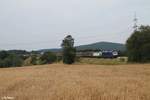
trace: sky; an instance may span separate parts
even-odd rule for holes
[[[0,50],[20,49],[27,50],[34,50],[50,48],[59,48],[61,43],[63,39],[66,35],[71,35],[75,40],[75,45],[80,45],[103,41],[113,42],[120,43],[125,43],[127,39],[131,34],[133,30],[133,25],[134,13],[136,12],[138,20],[138,25],[150,25],[150,0],[0,0]]]

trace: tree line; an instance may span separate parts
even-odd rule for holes
[[[56,61],[57,59],[56,54],[55,54],[51,52],[45,52],[44,54],[40,54],[40,53],[34,51],[30,52],[25,51],[21,50],[13,50],[9,51],[0,51],[0,66],[1,68],[12,67],[17,67],[26,66],[35,65],[50,64]]]
[[[61,46],[62,48],[62,56],[57,56],[57,53],[49,52],[44,52],[42,53],[37,51],[33,51],[29,52],[24,50],[12,50],[4,51],[0,51],[0,68],[13,67],[18,67],[25,66],[36,65],[49,64],[53,63],[57,61],[61,61],[61,59],[64,63],[69,64],[70,64],[74,63],[76,55],[76,49],[74,47],[74,40],[71,35],[67,35],[69,36],[66,36],[62,42]]]
[[[4,51],[0,51],[0,67],[5,68],[5,67],[20,66],[36,65],[45,64],[49,64],[53,63],[57,61],[61,61],[65,64],[71,64],[75,62],[76,56],[76,49],[74,46],[74,39],[70,34],[63,39],[61,44],[62,50],[62,54],[61,58],[60,56],[58,57],[56,53],[49,52],[45,52],[42,54],[36,51],[34,51],[28,52],[24,50],[14,50]],[[150,62],[150,26],[145,26],[141,25],[136,31],[135,29],[131,36],[127,39],[126,44],[127,51],[125,53],[121,53],[121,55],[127,56],[129,62],[137,62],[141,63]]]

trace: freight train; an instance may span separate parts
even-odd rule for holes
[[[106,58],[117,58],[119,55],[118,51],[112,50],[106,50],[102,51],[78,51],[76,54],[77,57],[93,57]]]

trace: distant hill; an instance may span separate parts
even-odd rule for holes
[[[56,52],[60,52],[62,50],[60,48],[57,48],[53,49],[42,49],[37,51],[40,52],[49,52],[47,51]]]
[[[125,51],[126,49],[125,45],[120,43],[105,42],[96,42],[98,43],[87,44],[89,45],[84,45],[76,46],[76,49],[79,50],[114,50]],[[62,50],[60,48],[56,49],[58,48],[54,49],[43,49],[38,51],[43,52],[50,51],[53,52],[59,52]]]
[[[78,46],[76,47],[78,51],[79,50],[85,50],[87,49],[98,50],[96,49],[101,50],[116,50],[125,51],[126,49],[125,45],[123,44],[118,43],[106,42],[96,42],[98,43],[93,43],[91,44]]]

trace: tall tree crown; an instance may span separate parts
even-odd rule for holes
[[[134,62],[149,62],[150,60],[150,52],[149,54],[150,48],[150,26],[143,26],[142,24],[142,26],[137,29],[139,30],[134,31],[132,35],[131,35],[127,41],[126,46],[127,46],[128,54],[129,61]]]
[[[71,35],[69,35],[65,37],[61,45],[63,48],[68,47],[73,47],[74,45],[74,40]]]

